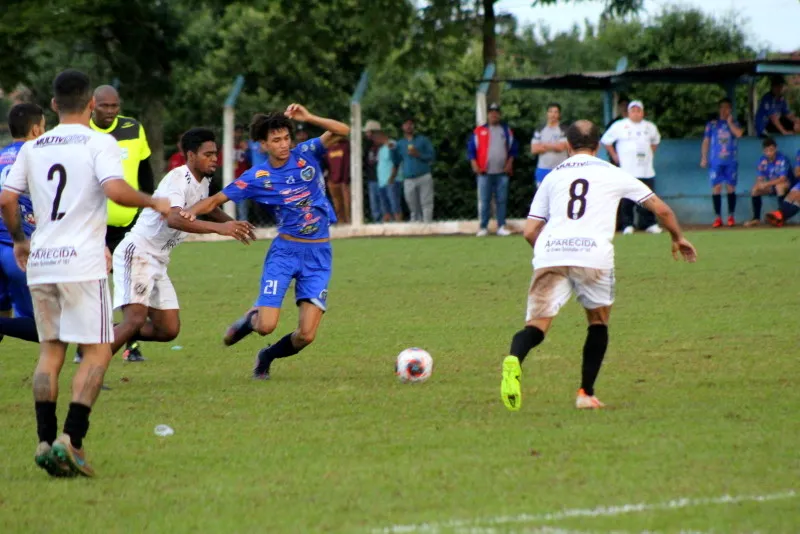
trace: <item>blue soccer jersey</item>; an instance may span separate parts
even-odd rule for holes
[[[730,128],[728,122],[720,119],[714,119],[707,123],[705,130],[704,138],[709,140],[709,162],[712,167],[721,164],[725,164],[736,161],[738,144],[736,137]]]
[[[785,177],[791,181],[793,181],[791,164],[788,159],[781,152],[777,152],[775,159],[771,162],[765,155],[760,158],[757,169],[757,177],[767,181],[771,181],[781,177]]]
[[[758,107],[755,118],[755,123],[756,133],[760,134],[764,132],[769,124],[771,116],[775,114],[782,115],[780,116],[789,114],[788,104],[784,96],[776,96],[770,92],[763,96]]]
[[[326,150],[319,137],[300,144],[291,150],[289,159],[282,167],[274,168],[268,160],[247,170],[235,181],[224,188],[222,192],[232,201],[237,202],[249,199],[268,207],[277,221],[278,233],[301,239],[323,239],[329,237],[329,225],[337,221],[325,193],[325,184],[320,161]]]
[[[18,141],[0,149],[0,188],[2,188],[20,149],[25,141]],[[29,239],[35,229],[35,221],[32,203],[30,197],[26,195],[19,195],[19,206],[22,219],[22,226],[25,234]],[[13,245],[12,239],[4,222],[0,218],[0,244]]]

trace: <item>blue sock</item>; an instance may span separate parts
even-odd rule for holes
[[[39,343],[38,333],[36,327],[35,320],[32,318],[21,317],[17,318],[10,318],[0,317],[0,335],[4,335],[32,342]]]
[[[781,210],[784,220],[785,221],[789,219],[795,215],[800,211],[800,206],[786,201],[784,200],[781,206]]]

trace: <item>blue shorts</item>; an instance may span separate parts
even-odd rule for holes
[[[16,317],[34,318],[31,295],[28,287],[25,273],[19,268],[14,257],[13,246],[0,244],[0,310],[6,311],[13,308]]]
[[[537,187],[540,186],[545,177],[553,170],[551,169],[536,168],[534,177]]]
[[[738,173],[738,165],[734,163],[729,163],[723,164],[710,165],[709,170],[709,177],[712,187],[723,184],[735,187],[737,185]]]
[[[298,304],[302,301],[308,301],[324,311],[326,310],[328,286],[332,271],[332,250],[329,242],[313,243],[299,243],[277,237],[273,242],[265,259],[261,279],[260,294],[255,303],[257,307],[280,308],[293,278],[295,282],[295,299]]]

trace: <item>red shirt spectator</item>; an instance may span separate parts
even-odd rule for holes
[[[184,155],[180,149],[170,157],[168,161],[168,167],[167,171],[170,171],[176,168],[186,164],[186,160]]]

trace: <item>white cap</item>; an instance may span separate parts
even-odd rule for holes
[[[378,121],[374,120],[368,120],[365,125],[363,129],[364,132],[379,131],[381,131],[381,125]]]
[[[634,107],[638,107],[644,111],[644,107],[642,101],[638,100],[634,100],[629,103],[627,109],[629,110]]]

